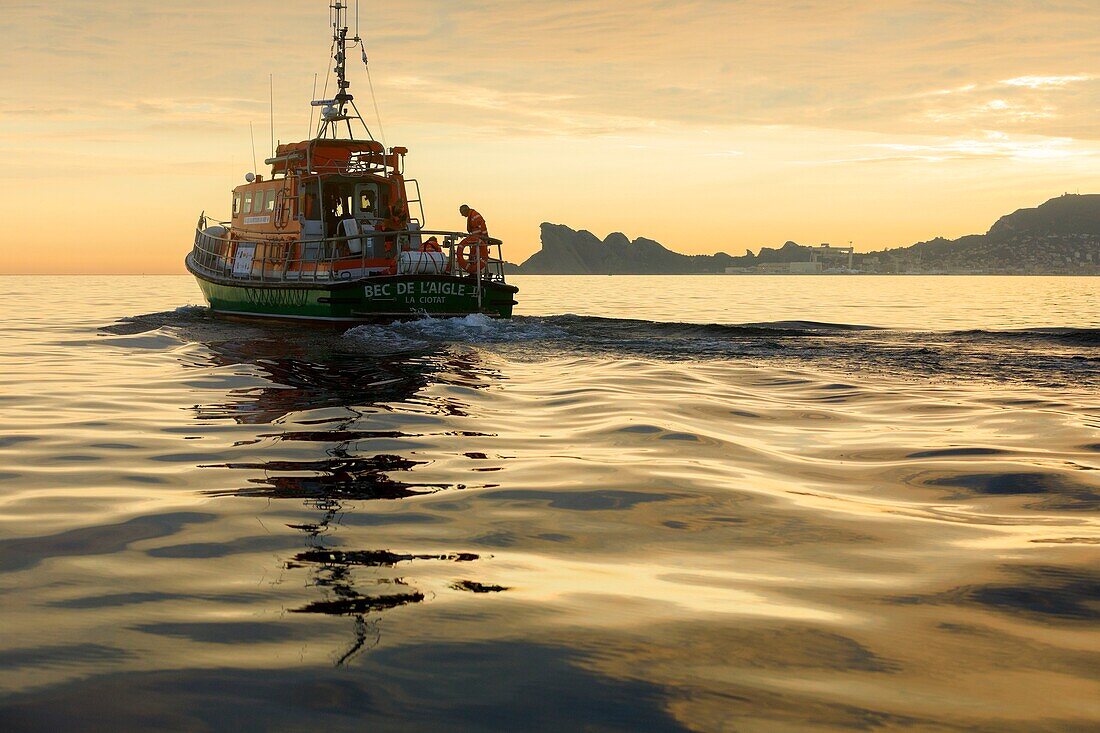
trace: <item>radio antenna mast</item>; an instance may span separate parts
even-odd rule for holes
[[[333,57],[337,88],[336,95],[332,99],[313,100],[311,104],[316,107],[322,107],[320,128],[316,137],[322,138],[329,134],[336,139],[338,132],[338,123],[345,122],[350,139],[356,139],[350,123],[352,119],[357,119],[367,128],[354,103],[354,97],[348,91],[350,85],[346,77],[346,51],[349,40],[353,46],[361,41],[358,33],[352,38],[348,37],[349,30],[347,23],[348,5],[342,0],[335,0],[330,6],[330,19],[333,31]],[[369,137],[373,139],[368,127],[367,132]]]
[[[271,156],[275,157],[275,148],[273,122],[273,75],[269,73],[269,122],[271,151]]]
[[[312,134],[313,128],[313,106],[311,106],[310,111],[309,126],[308,124],[307,134]],[[316,89],[318,76],[315,72],[313,83],[311,100],[316,99]]]
[[[253,172],[259,169],[258,168],[255,146],[254,131],[253,124],[250,120],[250,135],[252,147],[253,157]]]

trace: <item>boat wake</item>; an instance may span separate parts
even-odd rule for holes
[[[430,348],[433,344],[446,343],[492,344],[503,343],[552,341],[569,337],[567,331],[550,323],[545,318],[521,318],[509,320],[494,319],[480,314],[473,314],[459,318],[426,318],[408,321],[399,321],[386,325],[363,325],[352,328],[344,334],[345,338],[364,344],[375,350],[404,350]]]
[[[1003,330],[918,331],[880,328],[869,325],[799,321],[736,324],[669,322],[574,315],[536,316],[496,319],[477,314],[456,318],[428,318],[354,327],[345,331],[319,329],[306,331],[294,325],[244,324],[221,321],[201,306],[187,306],[171,311],[135,316],[100,329],[105,335],[128,336],[162,328],[174,331],[182,340],[215,343],[251,339],[294,342],[307,349],[310,345],[365,355],[426,354],[460,347],[493,350],[508,358],[526,360],[582,356],[668,360],[726,360],[765,362],[769,365],[886,375],[892,378],[1032,383],[1049,387],[1090,386],[1100,383],[1100,329],[1050,328]]]
[[[734,325],[667,322],[568,315],[518,318],[505,322],[476,315],[458,319],[432,319],[353,328],[343,338],[356,348],[371,352],[428,350],[453,344],[487,348],[517,359],[583,355],[671,360],[750,360],[776,365],[887,374],[892,377],[1026,382],[1050,386],[1092,385],[1100,381],[1100,330],[1067,328],[1000,331],[905,331],[860,325],[789,321]]]

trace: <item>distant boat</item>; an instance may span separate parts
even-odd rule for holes
[[[464,232],[426,229],[418,182],[404,176],[405,147],[387,147],[374,139],[355,106],[346,77],[346,49],[360,44],[365,65],[366,53],[359,35],[348,39],[347,5],[337,0],[330,7],[336,94],[311,103],[322,110],[314,138],[300,142],[280,145],[265,163],[271,166],[271,179],[249,173],[244,184],[233,189],[231,221],[218,222],[200,214],[192,250],[185,261],[214,313],[231,316],[354,323],[407,317],[482,315],[510,318],[518,289],[505,281],[501,240]],[[366,132],[366,138],[356,138],[353,121]]]

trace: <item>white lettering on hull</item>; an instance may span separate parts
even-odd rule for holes
[[[444,304],[447,296],[476,299],[478,294],[477,286],[464,283],[444,281],[421,281],[419,282],[392,282],[373,285],[369,284],[364,286],[364,294],[367,299],[394,301],[400,296],[406,304]]]

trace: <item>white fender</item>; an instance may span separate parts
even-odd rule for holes
[[[357,221],[353,219],[343,219],[340,224],[342,236],[355,237],[362,233]],[[363,250],[363,240],[359,238],[346,240],[350,252],[354,254],[360,254]]]

